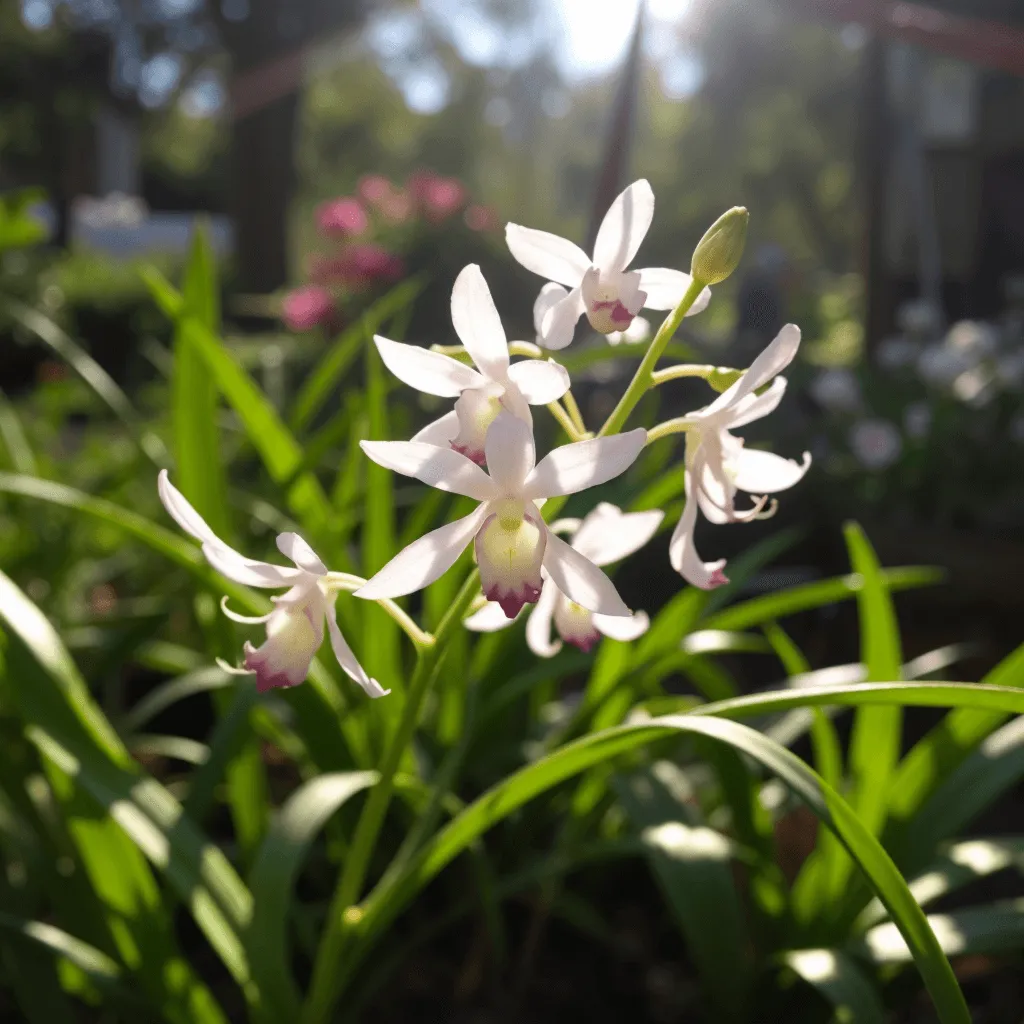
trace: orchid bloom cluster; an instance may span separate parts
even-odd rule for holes
[[[546,279],[533,307],[535,340],[510,343],[482,272],[476,264],[465,267],[454,282],[450,319],[461,346],[428,349],[376,336],[373,341],[384,364],[400,381],[427,394],[454,400],[453,408],[407,441],[361,441],[363,453],[382,467],[477,503],[471,512],[414,540],[368,579],[331,571],[299,535],[284,532],[276,544],[291,566],[249,559],[220,539],[162,472],[158,494],[177,524],[200,543],[205,559],[221,575],[244,586],[283,590],[266,615],[245,618],[222,603],[223,611],[237,621],[266,626],[266,640],[259,646],[244,644],[241,672],[255,673],[257,690],[294,686],[304,680],[327,632],[340,668],[372,698],[388,693],[360,665],[338,628],[334,603],[341,592],[382,604],[418,644],[433,643],[392,600],[425,588],[448,571],[470,547],[478,569],[479,595],[461,608],[466,628],[487,633],[510,625],[530,604],[525,637],[534,654],[551,658],[567,643],[588,652],[603,635],[621,641],[635,640],[649,628],[646,612],[629,609],[604,569],[648,544],[663,523],[662,510],[625,511],[607,502],[597,502],[583,518],[553,519],[567,498],[614,479],[629,470],[647,444],[685,433],[685,454],[679,471],[686,504],[669,541],[670,564],[688,583],[708,590],[727,583],[724,560],[704,562],[694,546],[698,514],[713,523],[742,523],[771,515],[777,505],[770,495],[796,485],[810,466],[808,453],[799,462],[747,447],[734,431],[773,412],[785,394],[786,380],[780,375],[798,353],[800,331],[788,324],[745,372],[709,366],[655,367],[680,321],[708,306],[710,289],[736,268],[746,227],[746,210],[732,210],[715,223],[696,248],[690,274],[667,268],[628,270],[652,222],[655,200],[647,181],[637,181],[615,199],[599,230],[592,257],[565,238],[509,223],[505,236],[513,257]],[[588,432],[572,394],[570,372],[544,352],[568,347],[583,314],[596,332],[643,355],[639,368],[615,410],[598,432]],[[696,411],[647,429],[622,429],[644,392],[677,377],[701,377],[721,394]],[[533,409],[546,405],[570,440],[537,457]],[[347,202],[320,213],[326,230],[358,232],[365,227],[360,208]],[[650,342],[641,308],[672,311]],[[372,181],[374,202],[395,201],[395,193]],[[748,507],[737,507],[739,491],[752,496]]]

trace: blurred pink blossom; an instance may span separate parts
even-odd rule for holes
[[[315,285],[297,288],[284,297],[282,308],[282,318],[289,329],[296,331],[305,331],[330,320],[334,313],[334,299],[326,289]]]
[[[441,222],[463,207],[467,199],[467,192],[462,183],[454,178],[443,177],[428,171],[417,171],[412,174],[408,181],[409,189],[428,219],[435,223]]]
[[[365,210],[359,201],[353,197],[343,197],[324,203],[318,208],[316,216],[318,228],[323,234],[339,236],[356,236],[366,231],[369,225],[369,219]]]
[[[376,244],[366,243],[353,246],[318,267],[319,280],[331,279],[352,287],[364,287],[376,282],[392,281],[401,277],[404,272],[404,264],[400,257]]]
[[[495,210],[490,206],[479,204],[473,204],[466,209],[464,217],[467,226],[474,231],[487,231],[496,230],[499,226],[499,219]]]
[[[362,176],[356,188],[361,198],[387,220],[393,223],[401,223],[408,219],[412,212],[413,202],[407,191],[396,186],[388,179],[380,175]]]

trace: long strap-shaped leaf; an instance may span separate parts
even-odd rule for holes
[[[364,904],[362,916],[353,922],[353,942],[337,969],[348,975],[368,949],[371,941],[436,874],[476,838],[532,798],[601,761],[675,733],[702,735],[723,742],[757,761],[781,779],[840,840],[881,898],[910,950],[934,1002],[941,1024],[970,1024],[970,1014],[950,966],[923,913],[891,859],[843,799],[798,757],[759,733],[743,725],[714,717],[670,716],[645,723],[623,726],[585,737],[524,768],[485,793],[426,844],[404,874],[390,888],[377,888]]]
[[[289,968],[290,959],[287,938],[292,891],[303,862],[316,835],[333,815],[350,798],[378,780],[376,772],[322,774],[306,783],[293,793],[274,819],[259,851],[249,878],[251,890],[255,895],[254,913],[247,934],[247,945],[253,970],[261,982],[261,1018],[276,1021],[296,1020],[301,1004],[301,998]]]

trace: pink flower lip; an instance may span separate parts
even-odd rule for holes
[[[496,585],[491,587],[485,593],[485,597],[490,601],[497,602],[508,619],[514,619],[526,604],[536,602],[540,595],[541,589],[526,583],[521,591],[504,592]]]
[[[606,310],[610,310],[610,317],[613,323],[621,330],[627,328],[631,324],[634,317],[622,303],[618,300],[608,300],[604,301],[599,301],[594,303],[594,311]]]
[[[716,569],[711,575],[708,581],[708,585],[707,589],[713,589],[731,582],[722,569]]]
[[[596,630],[586,634],[576,634],[569,636],[564,636],[563,639],[585,653],[589,654],[599,641],[600,635]]]
[[[483,449],[473,449],[466,445],[456,444],[453,440],[449,446],[455,451],[469,459],[482,468],[486,466],[486,457]]]
[[[274,672],[269,663],[269,659],[250,643],[246,642],[243,648],[244,654],[243,664],[244,668],[255,673],[257,692],[264,693],[276,688],[288,688],[298,685],[304,681],[305,676],[296,680],[283,671]]]

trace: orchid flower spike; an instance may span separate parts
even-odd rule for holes
[[[561,591],[583,608],[604,615],[627,617],[631,614],[607,576],[587,557],[552,533],[538,512],[538,500],[575,493],[618,476],[634,462],[645,444],[646,430],[639,429],[618,435],[574,443],[555,449],[537,464],[532,428],[507,412],[500,412],[486,434],[487,472],[456,451],[420,442],[360,442],[364,451],[375,463],[443,490],[471,497],[481,503],[470,515],[430,532],[407,546],[354,594],[369,599],[403,596],[429,585],[450,568],[470,542],[474,542],[483,593],[513,619],[525,604],[537,601],[543,585],[542,566]]]
[[[454,285],[451,306],[454,329],[476,365],[475,369],[440,353],[375,336],[374,341],[387,368],[403,382],[423,392],[443,397],[458,397],[454,410],[424,428],[411,440],[453,448],[482,466],[487,428],[503,408],[532,428],[530,405],[546,405],[561,397],[571,387],[567,370],[553,361],[530,359],[510,364],[506,334],[479,266],[470,264],[461,271]]]
[[[203,553],[211,567],[228,579],[249,586],[263,588],[290,588],[283,595],[271,597],[276,606],[267,616],[247,617],[231,611],[223,601],[221,607],[228,617],[238,622],[266,624],[267,640],[256,649],[247,641],[244,646],[244,669],[255,674],[257,691],[262,692],[278,687],[290,687],[302,683],[307,677],[312,660],[323,642],[325,618],[332,648],[342,669],[373,699],[389,694],[365,672],[345,640],[337,624],[334,595],[327,581],[328,569],[304,540],[295,533],[281,533],[277,539],[277,547],[294,565],[280,566],[248,558],[233,549],[218,537],[183,495],[171,484],[166,469],[159,474],[158,493],[165,508],[182,529],[201,543]]]
[[[594,330],[605,335],[626,331],[641,309],[669,310],[676,307],[693,281],[689,274],[666,268],[650,268],[632,271],[627,270],[650,227],[654,209],[654,195],[648,182],[644,178],[628,186],[613,202],[599,227],[592,259],[574,243],[556,235],[510,223],[506,227],[506,240],[513,257],[529,270],[556,283],[545,286],[534,307],[541,344],[550,349],[562,349],[571,342],[578,318],[585,312]],[[687,315],[700,313],[710,301],[710,290],[705,287]]]
[[[527,620],[526,637],[528,645],[536,655],[550,658],[561,650],[563,640],[588,653],[603,635],[622,641],[633,640],[645,633],[649,625],[648,615],[640,610],[629,617],[611,616],[591,612],[567,597],[550,578],[545,578],[538,602]],[[602,502],[582,520],[563,520],[552,525],[553,532],[572,532],[571,547],[598,566],[606,566],[632,554],[649,541],[659,527],[664,515],[660,510],[624,513],[615,505]],[[489,602],[463,623],[469,629],[480,632],[493,632],[508,626],[511,622],[497,603]],[[551,640],[552,621],[561,640]]]
[[[778,405],[786,391],[786,379],[777,376],[795,357],[801,337],[799,328],[788,324],[755,360],[746,372],[708,406],[683,418],[687,424],[685,464],[686,505],[669,544],[671,565],[691,584],[708,590],[729,582],[724,573],[725,559],[704,564],[696,552],[694,537],[698,509],[713,523],[746,522],[772,514],[775,507],[764,513],[769,494],[793,487],[806,473],[810,465],[810,453],[805,452],[800,463],[764,451],[745,449],[743,440],[732,435],[731,430],[749,424],[771,413]],[[748,510],[736,510],[735,499],[738,490],[760,496]],[[756,393],[771,380],[771,385],[761,394]]]

